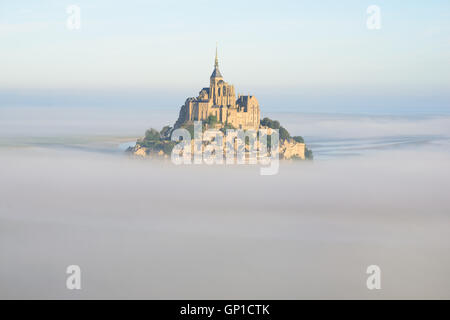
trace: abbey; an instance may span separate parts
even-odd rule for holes
[[[136,145],[127,150],[140,157],[153,156],[170,157],[174,160],[172,151],[177,151],[178,155],[194,155],[194,160],[197,161],[195,150],[208,153],[213,145],[218,146],[214,154],[220,159],[221,155],[218,150],[223,148],[224,156],[228,159],[240,159],[240,151],[244,152],[245,158],[249,160],[254,159],[255,150],[260,160],[269,155],[274,155],[278,154],[280,159],[312,159],[312,152],[306,146],[301,136],[290,136],[289,132],[277,121],[268,118],[260,119],[260,106],[258,100],[253,95],[236,95],[234,86],[224,81],[223,77],[220,71],[216,47],[214,69],[210,77],[209,87],[201,89],[197,98],[189,97],[181,107],[178,118],[173,127],[167,125],[160,131],[152,128],[146,131],[145,137],[137,140]],[[267,135],[279,138],[270,139],[271,147],[269,152],[264,152],[264,146],[269,139],[262,138]],[[185,140],[191,140],[191,152],[185,152]],[[249,137],[254,137],[255,145],[251,146]],[[274,142],[273,146],[278,145],[278,152],[272,150],[272,142]],[[229,156],[229,150],[234,150],[233,155]],[[223,140],[223,146],[219,146],[219,140]],[[187,161],[183,160],[185,164],[191,160]]]
[[[234,86],[225,82],[219,68],[217,53],[217,47],[216,52],[214,69],[210,77],[210,85],[200,90],[198,97],[194,98],[188,98],[185,103],[181,108],[178,120],[175,124],[175,129],[185,123],[195,121],[207,121],[211,115],[222,125],[226,125],[231,126],[237,129],[242,129],[246,130],[251,129],[257,130],[260,125],[260,109],[258,101],[255,96],[247,95],[249,96],[239,95],[236,100],[235,90]]]

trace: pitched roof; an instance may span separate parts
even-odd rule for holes
[[[216,67],[215,68],[212,74],[211,73],[211,78],[223,78],[223,77],[220,72],[218,66]]]

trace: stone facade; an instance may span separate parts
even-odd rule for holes
[[[247,95],[249,96],[239,95],[237,100],[234,86],[224,81],[219,69],[217,54],[217,49],[216,52],[214,70],[210,78],[210,85],[200,90],[199,95],[195,98],[188,98],[185,103],[181,108],[179,117],[174,127],[177,128],[185,123],[195,121],[206,121],[209,116],[215,116],[218,122],[223,125],[230,125],[237,129],[251,129],[258,130],[260,122],[260,109],[258,101],[255,96]]]
[[[272,135],[272,129],[266,126],[261,126],[260,115],[260,108],[258,100],[253,95],[240,95],[236,98],[235,90],[234,86],[224,81],[218,65],[217,50],[216,51],[214,69],[210,79],[210,85],[200,90],[199,95],[195,98],[188,98],[185,103],[181,108],[178,119],[174,126],[174,130],[184,125],[191,125],[196,121],[207,121],[210,116],[215,116],[217,121],[215,129],[222,128],[226,125],[228,130],[230,126],[236,129],[251,130],[257,130],[262,129],[267,130],[268,135]],[[138,142],[134,147],[130,147],[128,151],[138,157],[162,157],[169,158],[170,154],[167,152],[170,142],[170,138],[166,137],[157,141],[158,147],[143,146]],[[306,151],[306,147],[304,143],[296,142],[294,138],[289,137],[279,141],[279,153],[280,159],[305,159]],[[249,157],[251,152],[248,145],[246,143],[245,148],[246,157]],[[256,151],[259,153],[262,149],[258,140],[256,143]],[[201,147],[203,152],[209,141],[202,141]],[[194,142],[192,139],[191,144],[191,154],[194,154]],[[225,139],[224,142],[224,151],[226,151]],[[237,143],[234,147],[236,152]],[[206,128],[210,129],[209,125]]]
[[[305,160],[305,149],[306,147],[304,143],[300,143],[293,141],[292,141],[285,140],[280,143],[279,150],[280,155],[283,159],[287,159],[298,158],[302,160]]]

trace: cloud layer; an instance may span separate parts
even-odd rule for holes
[[[321,298],[450,298],[450,285],[447,274],[449,268],[450,224],[448,190],[450,186],[449,154],[432,150],[394,151],[364,157],[309,163],[283,164],[275,177],[260,176],[257,168],[245,166],[223,167],[194,166],[176,167],[171,164],[130,159],[123,156],[32,148],[2,148],[1,152],[0,215],[0,298]],[[76,263],[82,268],[83,290],[76,292],[65,289],[65,267]],[[366,267],[373,263],[382,268],[382,291],[373,292],[365,289]]]

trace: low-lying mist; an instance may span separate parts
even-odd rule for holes
[[[29,147],[31,148],[0,148],[0,298],[96,298],[211,299],[386,298],[450,298],[450,197],[450,154],[433,148],[410,150],[392,150],[364,156],[323,161],[282,163],[278,175],[261,177],[258,166],[175,166],[168,162],[135,159],[124,156]],[[66,290],[66,266],[80,265],[82,272],[82,290]],[[381,291],[366,289],[366,268],[374,263],[382,269]]]
[[[132,105],[127,105],[122,107],[98,107],[94,108],[82,107],[61,107],[57,106],[39,107],[0,107],[0,138],[23,137],[39,137],[81,135],[142,136],[147,128],[153,127],[159,129],[166,125],[173,125],[178,116],[179,108],[145,108]],[[263,112],[261,116],[279,120],[284,127],[293,135],[300,135],[310,138],[360,138],[403,135],[413,136],[420,135],[443,135],[450,136],[450,115],[437,115],[429,116],[414,114],[406,114],[393,116],[379,115],[320,114],[271,112]]]

